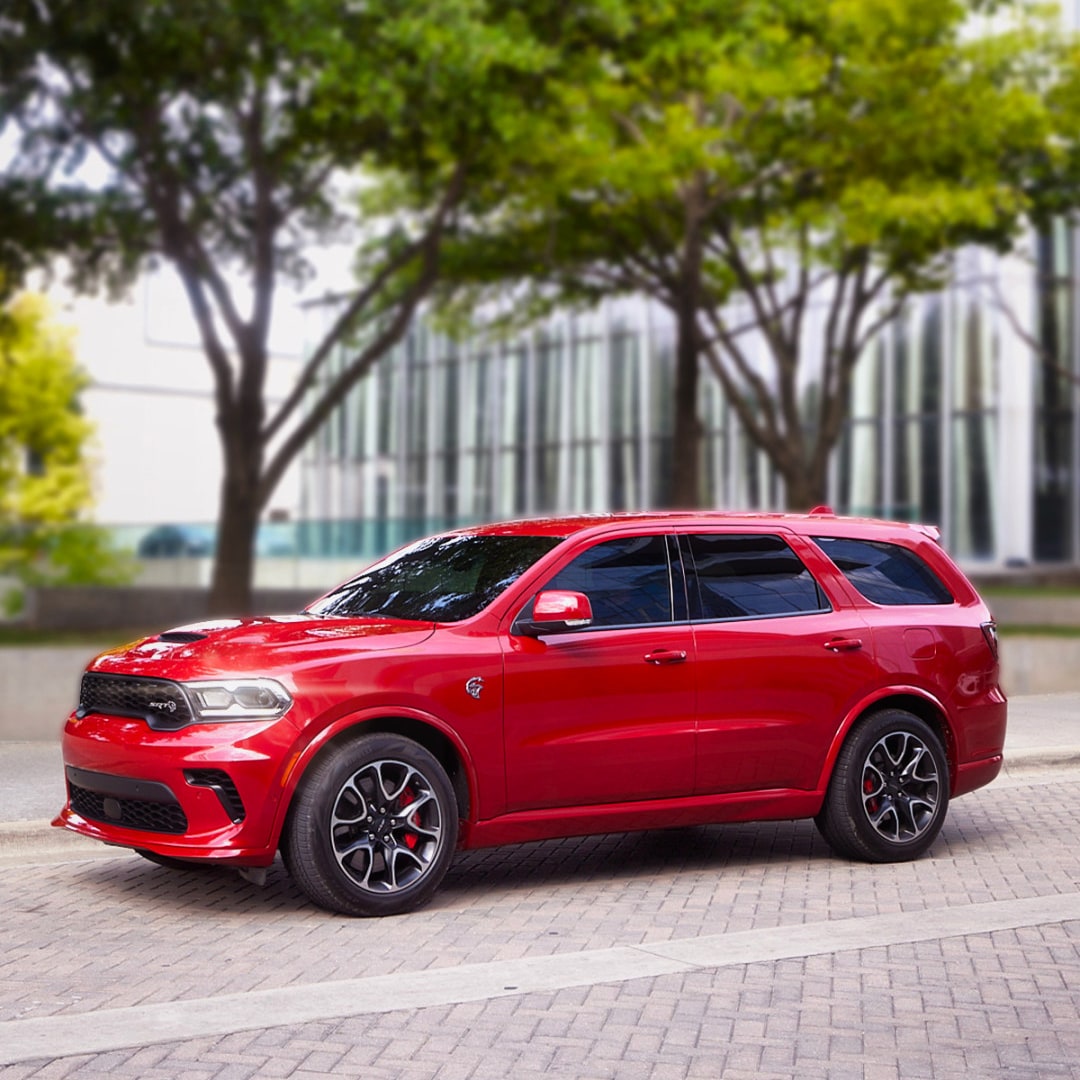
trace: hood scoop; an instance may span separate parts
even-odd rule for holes
[[[205,640],[213,633],[220,631],[233,629],[243,625],[242,621],[237,619],[219,619],[199,622],[172,628],[158,635],[156,640],[165,643],[188,644]]]

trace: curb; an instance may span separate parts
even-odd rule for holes
[[[100,842],[51,825],[50,818],[26,821],[0,822],[0,857],[35,854],[72,854],[80,852],[92,853],[95,847],[104,851],[104,845]]]
[[[1080,769],[1080,747],[1051,747],[1049,748],[1033,748],[1006,752],[1002,774],[1026,773],[1048,769]]]

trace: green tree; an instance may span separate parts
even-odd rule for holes
[[[401,337],[436,276],[440,244],[473,193],[522,142],[530,109],[539,106],[553,54],[540,37],[566,20],[555,3],[535,2],[527,15],[507,0],[105,0],[8,0],[0,24],[0,115],[18,123],[19,151],[0,187],[0,202],[14,203],[43,250],[64,250],[78,284],[123,283],[150,257],[164,258],[180,273],[214,380],[223,472],[211,606],[218,611],[250,609],[254,530],[276,484],[303,445],[374,362]],[[308,275],[310,246],[352,235],[362,249],[362,280],[313,350],[290,394],[273,409],[267,401],[268,333],[279,282]],[[343,179],[355,170],[391,179],[373,197],[345,198]],[[90,185],[78,181],[89,162],[104,179]]]
[[[44,297],[24,292],[0,309],[0,573],[24,582],[113,580],[120,568],[99,531],[83,520],[92,502],[90,466],[85,452],[92,428],[79,410],[79,397],[87,379],[76,363],[70,332],[54,323]]]
[[[711,368],[751,441],[764,451],[784,481],[789,508],[804,508],[825,500],[828,459],[843,430],[853,370],[868,343],[913,294],[946,281],[952,252],[969,243],[1009,250],[1024,222],[1033,167],[1055,157],[1043,88],[1052,75],[1042,32],[1018,5],[995,4],[1000,21],[980,23],[982,4],[960,0],[625,0],[617,33],[590,43],[591,77],[562,88],[566,119],[539,141],[544,151],[505,192],[497,213],[484,218],[443,257],[448,281],[497,288],[506,277],[530,280],[546,304],[635,291],[668,307],[676,325],[672,505],[697,505],[701,498],[698,373]]]

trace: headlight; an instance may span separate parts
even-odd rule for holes
[[[191,682],[184,684],[193,706],[195,722],[259,719],[275,719],[283,715],[292,704],[292,697],[277,681],[264,678]]]

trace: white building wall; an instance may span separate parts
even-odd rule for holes
[[[99,524],[128,526],[186,522],[213,523],[217,517],[222,468],[211,373],[179,282],[169,271],[158,271],[142,276],[125,299],[111,301],[101,297],[73,297],[55,289],[50,291],[59,320],[75,328],[77,359],[91,379],[82,399],[84,411],[96,428],[96,492],[95,519]],[[270,402],[280,401],[297,374],[302,346],[294,304],[287,298],[279,319],[268,382]],[[271,499],[270,510],[295,519],[300,511],[299,469],[292,468]]]

